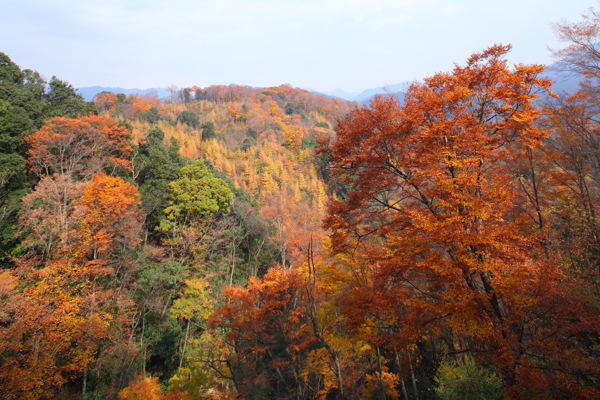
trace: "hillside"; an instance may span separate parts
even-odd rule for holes
[[[598,398],[600,310],[598,207],[600,195],[597,70],[580,70],[577,93],[552,95],[553,82],[535,65],[508,66],[506,55],[511,46],[493,45],[452,70],[409,85],[389,86],[393,96],[374,96],[367,105],[284,85],[261,88],[240,85],[170,88],[168,98],[160,92],[97,88],[91,103],[67,83],[54,78],[48,83],[36,72],[21,68],[0,52],[0,227],[0,392],[6,400],[29,399],[189,400],[194,399],[453,399]],[[561,86],[575,91],[572,79]],[[380,88],[360,94],[371,98]]]

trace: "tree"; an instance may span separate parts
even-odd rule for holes
[[[481,399],[482,400],[498,400],[502,399],[502,383],[499,377],[491,371],[477,365],[471,359],[465,362],[459,363],[454,363],[446,362],[441,365],[436,378],[438,385],[436,392],[442,400]]]
[[[370,303],[354,309],[351,317],[359,326],[380,318],[381,327],[372,339],[384,344],[390,356],[406,343],[416,343],[425,335],[432,341],[446,343],[448,353],[475,351],[479,359],[496,366],[509,392],[514,394],[521,385],[533,385],[542,393],[556,390],[556,383],[565,377],[560,366],[566,361],[577,371],[578,358],[587,356],[574,350],[569,362],[551,348],[572,347],[565,329],[572,324],[573,311],[553,306],[559,298],[575,310],[584,307],[577,299],[562,295],[561,282],[562,274],[556,262],[547,256],[539,221],[530,219],[526,212],[535,206],[523,192],[518,176],[535,179],[535,169],[524,175],[524,162],[532,150],[539,148],[546,133],[536,125],[541,114],[534,104],[538,92],[546,92],[550,81],[537,77],[544,67],[519,65],[510,71],[504,58],[509,46],[494,46],[469,58],[466,67],[457,66],[451,73],[440,73],[408,88],[403,106],[394,97],[376,97],[368,109],[357,110],[340,122],[337,140],[331,147],[334,174],[352,188],[346,198],[331,202],[325,226],[333,231],[332,240],[334,252],[349,255],[358,250],[372,267],[368,273],[382,305],[375,318]],[[554,331],[554,335],[546,336],[547,329]],[[457,344],[452,335],[462,338]]]
[[[184,331],[178,322],[167,311],[173,300],[179,296],[185,279],[189,276],[189,268],[182,264],[168,260],[144,258],[139,264],[143,267],[138,273],[132,297],[133,301],[137,304],[138,318],[135,324],[138,338],[145,362],[144,371],[158,375],[162,380],[172,376],[178,367],[181,359],[178,350]]]
[[[185,393],[176,391],[163,393],[157,377],[148,377],[143,374],[141,374],[125,388],[118,393],[118,399],[121,400],[187,400],[188,398]]]
[[[33,72],[23,72],[5,53],[0,53],[0,233],[0,261],[3,265],[8,264],[11,256],[17,251],[18,241],[15,235],[15,225],[20,204],[20,199],[24,194],[28,185],[24,152],[21,142],[25,136],[33,131],[42,113],[43,103],[38,94],[44,91],[45,83],[34,81]]]
[[[567,47],[553,51],[554,55],[559,61],[559,66],[566,69],[581,75],[589,79],[600,77],[600,52],[597,45],[600,38],[600,14],[595,10],[591,8],[583,16],[583,21],[571,24],[565,23],[560,23],[554,24],[554,29],[559,40],[568,43]]]
[[[186,103],[190,103],[191,99],[191,88],[184,88],[181,94],[183,103],[186,104]]]
[[[189,161],[179,154],[179,144],[173,137],[170,148],[164,145],[164,132],[158,128],[153,128],[147,133],[145,142],[140,143],[137,154],[134,158],[134,172],[142,200],[142,207],[146,215],[145,224],[149,233],[152,234],[164,214],[163,210],[168,206],[167,201],[169,188],[168,184],[177,179],[179,170]]]
[[[196,88],[194,92],[194,95],[195,99],[197,102],[203,99],[204,92],[200,88]]]
[[[163,400],[164,398],[161,388],[156,377],[147,377],[140,375],[135,381],[130,383],[130,385],[120,391],[118,395],[119,400]]]
[[[23,80],[23,75],[19,67],[15,64],[12,61],[5,53],[0,53],[0,82],[4,83],[13,84],[22,84]]]
[[[210,122],[206,122],[201,125],[202,133],[202,140],[208,140],[216,137],[215,127],[214,123]]]
[[[0,144],[2,145],[3,153],[16,153],[20,148],[21,142],[26,134],[31,132],[33,125],[25,110],[12,104],[5,100],[0,100]]]
[[[0,232],[0,261],[4,261],[10,248],[15,248],[14,226],[15,218],[19,205],[19,199],[23,194],[27,185],[26,163],[23,153],[21,143],[26,134],[30,133],[33,127],[33,123],[23,108],[13,105],[8,101],[0,99]]]
[[[27,155],[31,170],[38,176],[48,176],[56,173],[69,175],[76,179],[88,179],[93,175],[101,171],[113,174],[120,169],[131,170],[131,162],[128,158],[132,151],[131,138],[131,132],[124,128],[111,118],[100,116],[88,116],[79,118],[72,118],[56,117],[51,119],[38,131],[26,138],[25,143],[29,148]]]
[[[140,242],[141,219],[140,200],[137,188],[131,184],[118,177],[112,177],[102,173],[97,173],[85,187],[81,198],[76,201],[84,208],[85,213],[80,226],[80,237],[77,246],[79,251],[84,251],[87,256],[93,260],[102,259],[107,261],[114,257],[118,257],[120,251],[135,248]]]
[[[596,10],[590,9],[583,17],[583,21],[571,24],[563,23],[554,25],[558,38],[567,43],[566,47],[554,52],[555,57],[560,58],[558,65],[560,69],[576,74],[581,80],[578,92],[554,102],[547,107],[548,122],[552,130],[552,140],[545,149],[545,153],[552,183],[556,190],[558,200],[555,210],[553,224],[557,237],[557,241],[570,265],[569,273],[580,281],[582,290],[597,304],[600,297],[600,283],[591,278],[597,274],[600,261],[597,255],[600,248],[600,230],[597,205],[600,198],[600,160],[598,156],[600,148],[600,128],[597,121],[600,77],[600,55],[596,44],[600,35],[600,16]]]
[[[161,220],[157,230],[168,233],[169,237],[164,243],[170,245],[175,252],[181,256],[193,258],[195,252],[200,250],[199,246],[211,222],[212,218],[216,213],[229,211],[230,204],[233,197],[232,192],[224,181],[213,176],[202,160],[197,160],[191,164],[183,167],[178,173],[179,178],[169,184],[169,205],[164,209],[165,219]]]
[[[11,269],[0,277],[1,295],[11,294],[11,305],[0,307],[0,384],[3,397],[32,399],[53,397],[65,387],[85,394],[90,382],[103,374],[109,385],[111,376],[127,375],[128,363],[136,360],[136,348],[129,333],[129,313],[131,306],[124,289],[131,271],[130,253],[139,242],[140,215],[137,188],[103,172],[114,174],[130,171],[131,134],[111,119],[91,115],[79,118],[56,117],[36,132],[47,115],[67,115],[75,117],[90,110],[69,84],[53,78],[48,87],[37,72],[26,70],[20,72],[3,53],[0,57],[0,133],[0,162],[11,163],[11,168],[3,169],[1,191],[2,225],[16,225],[14,216],[20,207],[18,231],[21,235],[21,245],[10,250],[12,257]],[[22,207],[13,206],[35,179],[24,174],[23,163],[26,149],[32,171],[40,178],[34,191],[23,196]],[[8,229],[2,229],[3,250],[17,242]],[[110,355],[118,350],[132,358],[126,362]]]
[[[185,110],[187,111],[182,111],[177,117],[177,122],[180,123],[187,125],[192,128],[198,128],[200,125],[199,119],[197,114],[191,111]]]
[[[43,177],[32,192],[23,197],[23,204],[20,211],[19,226],[24,239],[22,244],[31,250],[45,258],[50,258],[64,252],[78,240],[77,230],[81,217],[81,210],[76,208],[76,200],[81,197],[85,183],[72,181],[69,176],[57,174],[49,177]]]
[[[160,119],[161,118],[157,108],[156,107],[152,107],[138,115],[138,118],[143,121],[146,121],[152,124],[156,124]]]
[[[300,127],[283,125],[282,129],[282,133],[284,140],[285,145],[292,149],[296,149],[300,147],[303,138],[306,134],[305,129]]]
[[[272,268],[261,280],[251,278],[247,288],[232,287],[225,289],[225,297],[229,300],[211,317],[210,326],[228,329],[227,341],[234,350],[227,362],[239,396],[248,399],[277,398],[285,399],[300,398],[310,398],[316,394],[315,388],[311,388],[306,376],[302,373],[308,351],[314,340],[306,318],[306,299],[304,295],[304,281],[296,269]]]
[[[185,335],[181,352],[181,359],[179,367],[181,367],[186,356],[186,350],[190,333],[190,328],[193,322],[195,327],[201,331],[205,330],[206,321],[213,312],[213,303],[210,298],[211,293],[208,289],[208,282],[196,279],[185,280],[185,289],[182,297],[174,301],[170,311],[174,317],[184,319],[186,323]]]
[[[47,107],[44,114],[48,117],[63,116],[73,118],[82,115],[87,115],[91,113],[97,113],[97,110],[93,102],[84,102],[83,97],[75,91],[75,89],[67,82],[59,80],[57,77],[53,76],[49,83],[49,91],[43,96],[47,103]]]
[[[117,107],[119,103],[119,99],[118,99],[117,95],[112,92],[106,92],[104,91],[97,94],[93,97],[93,101],[94,101],[97,107],[100,112],[110,112],[114,111]]]

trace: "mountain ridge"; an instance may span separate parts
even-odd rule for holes
[[[371,98],[378,94],[393,94],[402,98],[404,93],[414,81],[405,81],[397,84],[387,84],[383,86],[366,89],[361,92],[349,92],[339,88],[331,91],[322,91],[306,88],[310,92],[348,101],[357,101],[367,105]],[[77,91],[83,96],[86,101],[92,100],[95,95],[104,91],[116,93],[133,94],[143,95],[144,94],[154,94],[161,99],[171,97],[171,92],[165,88],[150,88],[146,89],[132,88],[131,89],[116,87],[90,86],[78,88]],[[579,81],[576,76],[566,74],[559,72],[553,63],[547,67],[542,76],[550,79],[555,82],[552,87],[553,91],[561,95],[573,93],[578,89]]]

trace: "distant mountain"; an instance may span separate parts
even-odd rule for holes
[[[359,92],[348,92],[341,89],[335,89],[334,91],[326,92],[320,92],[320,94],[323,94],[332,97],[336,97],[345,100],[351,100],[360,94]]]
[[[403,82],[397,84],[387,85],[380,87],[365,90],[353,98],[352,100],[357,101],[364,103],[368,103],[370,99],[374,96],[378,94],[402,94],[405,92],[412,82]]]
[[[344,100],[361,102],[367,104],[372,97],[377,94],[398,94],[402,93],[407,89],[411,82],[404,82],[402,83],[389,85],[368,89],[361,92],[347,92],[341,89],[337,89],[329,92],[316,92],[327,96],[340,98]]]
[[[579,89],[580,77],[576,76],[576,75],[559,71],[554,64],[549,66],[548,66],[544,74],[544,76],[550,79],[555,82],[552,86],[552,91],[560,95],[570,94],[574,93]]]
[[[158,98],[165,98],[170,96],[171,94],[167,89],[161,88],[139,89],[138,88],[128,89],[116,87],[106,87],[95,86],[91,87],[83,87],[76,90],[83,96],[86,101],[90,101],[95,95],[104,91],[109,92],[118,93],[122,93],[126,95],[135,94],[141,95],[144,94],[156,94]]]

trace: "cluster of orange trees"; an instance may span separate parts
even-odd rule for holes
[[[53,78],[49,88],[36,72],[21,70],[4,55],[0,64],[0,196],[2,216],[0,287],[0,392],[5,399],[81,398],[170,399],[595,399],[600,395],[600,246],[598,212],[600,197],[600,138],[598,121],[598,54],[594,45],[599,17],[592,11],[583,23],[557,26],[557,33],[571,44],[558,55],[582,80],[578,93],[554,95],[540,65],[507,65],[508,46],[496,45],[469,58],[466,64],[411,85],[401,101],[392,95],[375,97],[367,108],[287,86],[259,89],[242,86],[174,89],[171,100],[100,92],[92,105],[83,101],[69,85]]]

